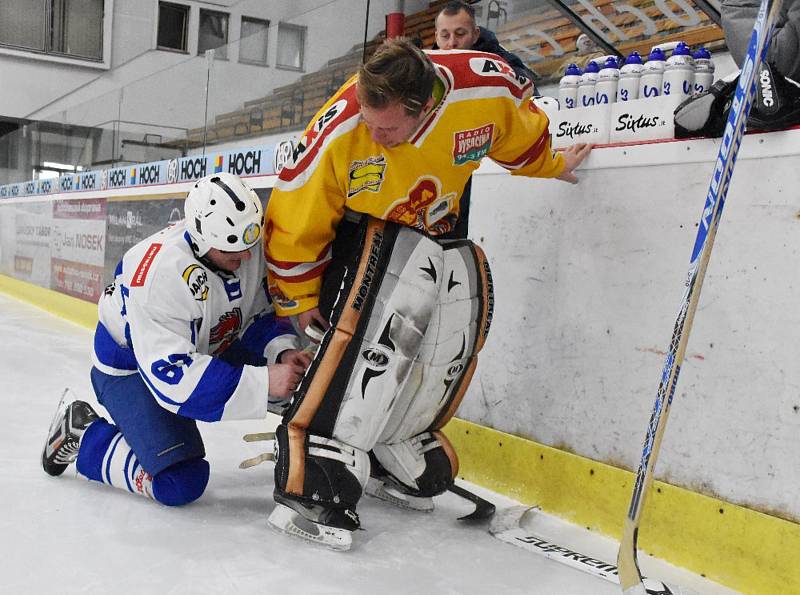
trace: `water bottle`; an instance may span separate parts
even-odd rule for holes
[[[683,42],[679,42],[672,54],[666,62],[663,75],[662,94],[666,96],[676,97],[682,100],[692,94],[694,89],[695,65],[689,47]]]
[[[595,104],[595,86],[600,68],[595,61],[590,61],[587,65],[580,79],[576,101],[578,107],[587,107]]]
[[[606,104],[610,104],[616,100],[618,84],[620,73],[619,64],[616,56],[610,56],[604,63],[599,72],[595,87],[595,101],[597,105]]]
[[[706,48],[701,46],[693,54],[695,65],[694,92],[697,93],[708,91],[713,83],[715,66],[710,53]]]
[[[576,103],[579,83],[580,83],[582,71],[576,64],[569,64],[564,74],[559,83],[559,102],[562,109],[571,109],[577,107]]]
[[[644,66],[640,55],[634,50],[627,58],[624,64],[620,70],[617,97],[618,102],[633,100],[639,98],[639,88],[640,80]]]
[[[656,48],[651,51],[645,64],[640,78],[639,93],[638,91],[639,98],[649,98],[659,96],[661,92],[663,80],[663,75],[665,64],[665,56],[661,49]]]

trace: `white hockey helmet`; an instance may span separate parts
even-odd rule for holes
[[[263,221],[263,209],[259,197],[239,177],[229,173],[218,173],[200,178],[187,196],[184,207],[186,228],[193,242],[193,247],[198,256],[203,256],[212,248],[227,252],[236,252],[246,250],[256,244],[261,238]]]

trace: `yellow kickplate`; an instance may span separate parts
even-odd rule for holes
[[[40,308],[62,318],[89,329],[94,329],[98,321],[97,304],[83,300],[40,286],[15,279],[5,275],[0,275],[0,291]]]
[[[800,593],[800,567],[793,558],[800,549],[800,525],[737,505],[656,481],[647,503],[639,534],[639,547],[645,552],[744,593],[769,595]],[[630,499],[635,476],[631,472],[456,418],[443,429],[459,456],[461,477],[528,505],[534,504],[571,522],[619,539]]]

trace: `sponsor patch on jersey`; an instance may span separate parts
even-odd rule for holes
[[[383,182],[386,168],[386,161],[383,155],[373,156],[361,161],[355,161],[350,164],[348,176],[348,191],[347,196],[349,198],[365,190],[372,192],[378,192]]]
[[[311,124],[293,150],[291,163],[285,163],[284,167],[292,166],[301,160],[306,153],[313,148],[322,134],[338,116],[344,112],[347,106],[347,101],[341,98],[332,105],[320,116]]]
[[[240,308],[237,307],[232,310],[221,315],[216,325],[211,328],[209,338],[209,346],[217,345],[212,352],[212,356],[221,353],[237,338],[242,325],[242,314]]]
[[[149,269],[155,257],[163,245],[159,243],[154,243],[149,246],[142,259],[137,267],[130,284],[133,287],[140,287],[144,285]]]
[[[206,270],[202,267],[196,264],[191,264],[182,272],[182,277],[189,289],[193,297],[196,301],[204,301],[207,299],[209,290],[206,283],[208,279]]]
[[[469,60],[469,66],[472,71],[482,77],[501,77],[512,82],[518,89],[522,89],[529,82],[527,77],[517,74],[510,65],[500,59],[494,59],[486,57],[474,57]]]
[[[487,124],[480,127],[468,130],[455,132],[454,137],[453,157],[455,165],[462,165],[470,161],[478,162],[489,153],[493,138],[494,124]]]

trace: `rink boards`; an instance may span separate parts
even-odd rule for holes
[[[701,140],[597,148],[580,173],[580,185],[513,177],[489,163],[475,174],[470,237],[485,249],[493,270],[496,298],[493,326],[468,395],[448,432],[460,452],[464,477],[612,536],[619,534],[641,446],[687,265],[716,150],[716,141]],[[643,549],[744,592],[778,592],[788,586],[800,591],[800,577],[791,559],[800,546],[800,530],[788,520],[800,518],[800,471],[793,455],[800,418],[800,354],[796,339],[800,323],[797,263],[800,170],[796,167],[800,132],[748,136],[743,146],[709,270],[656,475],[659,479],[642,527],[640,542]],[[183,215],[177,212],[192,181],[4,199],[0,203],[0,287],[92,327],[95,300],[126,247]],[[268,174],[248,178],[265,199],[275,178]]]

